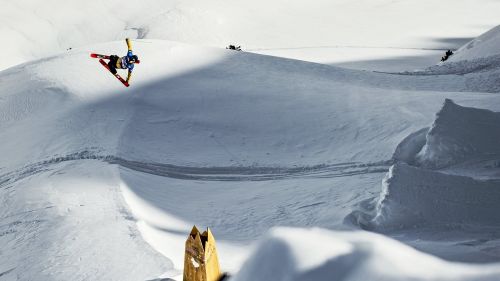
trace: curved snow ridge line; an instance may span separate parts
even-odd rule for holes
[[[98,160],[113,164],[136,171],[164,177],[186,180],[225,181],[259,181],[280,180],[294,178],[325,178],[342,177],[372,173],[386,173],[391,165],[393,164],[393,160],[389,160],[370,163],[351,162],[332,164],[323,164],[310,166],[282,167],[249,166],[207,167],[181,166],[172,164],[134,161],[111,155],[100,155],[90,151],[86,150],[64,156],[60,156],[26,166],[16,171],[0,175],[0,187],[8,183],[14,182],[32,175],[50,170],[48,166],[64,162],[82,160]]]

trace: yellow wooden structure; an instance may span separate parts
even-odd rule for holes
[[[185,255],[184,268],[183,281],[217,281],[220,279],[221,275],[215,241],[214,237],[209,228],[201,234],[195,225],[193,228],[185,243]]]

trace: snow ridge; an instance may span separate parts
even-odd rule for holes
[[[379,230],[413,228],[417,226],[430,228],[455,229],[473,225],[484,227],[500,227],[499,215],[500,211],[500,174],[498,170],[500,155],[500,113],[482,109],[459,106],[450,99],[446,99],[442,108],[436,115],[436,119],[430,129],[422,129],[410,135],[401,142],[394,154],[395,163],[387,174],[383,182],[381,195],[375,206],[373,219],[365,226]]]
[[[437,115],[434,124],[427,134],[426,139],[426,143],[417,156],[418,162],[421,166],[428,168],[443,168],[471,158],[483,158],[493,155],[500,155],[500,113],[487,110],[463,107],[456,104],[451,99],[446,99],[443,107]]]
[[[374,221],[378,228],[405,228],[419,226],[445,228],[449,229],[460,228],[464,225],[493,226],[500,227],[500,223],[498,215],[500,211],[500,190],[498,181],[482,181],[467,177],[447,174],[415,167],[402,163],[398,163],[392,167],[384,181],[381,199],[377,207],[377,214]]]

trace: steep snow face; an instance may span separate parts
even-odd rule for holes
[[[318,229],[306,230],[302,229],[280,228],[272,231],[262,242],[246,263],[242,265],[241,270],[230,280],[239,281],[250,281],[255,280],[272,281],[298,281],[305,280],[324,281],[333,280],[346,281],[365,280],[384,281],[409,280],[418,281],[431,280],[436,281],[443,280],[497,280],[500,270],[497,266],[469,266],[461,264],[446,262],[431,256],[420,253],[408,246],[376,234],[364,232],[334,232]]]
[[[399,146],[395,154],[395,159],[402,162],[393,166],[384,181],[382,194],[377,209],[376,224],[397,227],[411,227],[415,225],[421,225],[444,228],[468,224],[492,227],[500,227],[498,203],[500,198],[498,162],[500,158],[500,113],[487,110],[459,106],[448,98],[439,112],[432,126],[428,131],[423,145],[423,130],[411,135]],[[404,162],[418,166],[413,168]],[[421,150],[417,153],[419,146]]]
[[[465,161],[474,161],[487,158],[500,156],[500,113],[487,110],[478,109],[459,106],[447,98],[443,107],[439,112],[434,123],[428,132],[426,138],[426,143],[416,157],[419,165],[429,168],[442,168]]]
[[[465,60],[471,60],[483,58],[487,58],[492,59],[491,57],[500,55],[500,26],[497,26],[478,37],[466,44],[462,47],[450,58],[450,62],[455,62]]]
[[[396,163],[390,169],[383,181],[380,197],[375,201],[366,201],[365,214],[356,212],[347,217],[347,221],[355,222],[369,229],[395,235],[411,228],[412,234],[402,239],[420,249],[425,249],[440,255],[450,257],[443,253],[442,245],[428,246],[434,242],[448,239],[460,241],[465,238],[485,244],[474,248],[469,246],[457,259],[465,260],[467,251],[478,260],[495,260],[499,257],[495,249],[500,247],[497,234],[500,230],[499,208],[500,196],[500,173],[499,166],[500,152],[498,148],[500,127],[500,113],[487,110],[460,106],[447,98],[432,127],[423,129],[411,134],[401,142],[393,156]],[[467,247],[471,242],[455,242],[454,247]],[[446,233],[447,238],[443,238],[439,233]],[[418,240],[408,241],[415,236]]]
[[[490,227],[500,227],[499,211],[500,193],[500,187],[498,181],[483,181],[464,176],[452,175],[436,171],[422,169],[404,164],[395,164],[384,181],[381,201],[379,203],[375,220],[377,227],[405,228],[424,227],[450,229],[467,226]]]

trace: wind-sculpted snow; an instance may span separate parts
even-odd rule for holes
[[[400,142],[396,148],[394,153],[392,157],[395,161],[401,161],[412,164],[416,160],[416,156],[421,150],[424,145],[425,145],[427,132],[429,131],[429,128],[427,127],[413,133],[408,136]]]
[[[487,158],[494,156],[500,157],[500,113],[482,109],[468,108],[457,105],[447,98],[443,107],[437,114],[435,121],[431,128],[428,132],[426,138],[426,143],[417,156],[417,163],[422,166],[428,168],[442,168],[468,160],[475,160]]]
[[[500,228],[500,174],[498,170],[500,157],[500,113],[487,110],[459,106],[447,98],[430,129],[422,129],[410,135],[398,146],[394,155],[395,165],[393,165],[383,181],[381,194],[373,209],[372,219],[355,212],[359,223],[368,228],[385,232],[391,230],[413,228],[451,230],[464,229]]]
[[[279,228],[271,231],[269,235],[265,237],[253,254],[231,280],[238,281],[328,281],[332,280],[341,281],[356,281],[360,280],[383,281],[398,281],[402,280],[423,281],[443,281],[447,280],[490,281],[498,280],[500,269],[496,266],[475,266],[452,263],[418,252],[412,248],[403,244],[379,235],[365,232],[334,232],[318,229],[305,230],[301,229]]]
[[[377,206],[377,215],[373,221],[378,228],[402,228],[425,227],[451,229],[475,225],[479,226],[500,227],[500,180],[483,181],[464,176],[452,175],[436,171],[414,167],[401,163],[393,166],[384,180],[382,194]]]

